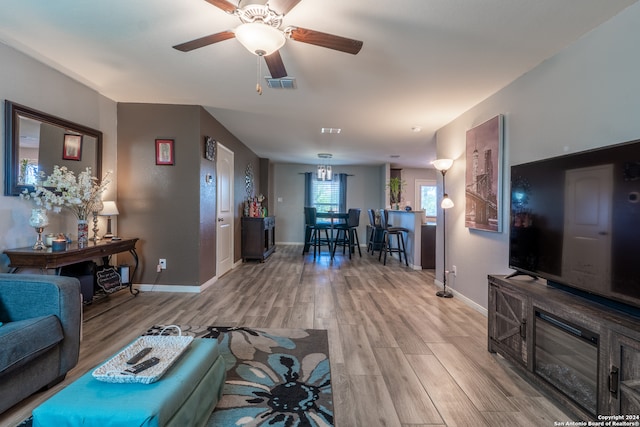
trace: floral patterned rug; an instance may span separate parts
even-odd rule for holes
[[[221,345],[220,350],[227,368],[227,376],[222,397],[208,422],[206,427],[273,427],[333,427],[333,406],[327,334],[326,330],[278,329],[178,325],[183,334],[201,338],[217,339]],[[144,335],[177,335],[179,330],[155,324]],[[22,423],[19,427],[31,427],[31,417]]]
[[[227,376],[222,397],[208,422],[209,427],[229,426],[256,427],[260,426],[315,427],[333,426],[333,407],[327,334],[326,330],[276,329],[179,325],[183,335],[189,335],[199,338],[217,339],[221,345],[220,350],[227,366]],[[157,325],[147,330],[146,335],[158,335],[166,327]],[[172,328],[164,330],[163,334],[177,334],[178,330]]]

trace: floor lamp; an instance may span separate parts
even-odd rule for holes
[[[451,208],[455,205],[446,192],[445,187],[445,175],[447,171],[453,164],[453,159],[439,159],[432,162],[433,166],[442,173],[443,183],[443,198],[440,205],[443,210],[442,220],[443,228],[443,290],[436,293],[437,297],[448,298],[452,298],[453,294],[447,290],[447,276],[449,272],[447,271],[446,262],[446,210]]]

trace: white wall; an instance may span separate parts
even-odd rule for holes
[[[486,308],[487,304],[487,274],[512,272],[508,268],[508,213],[509,167],[515,164],[640,138],[640,46],[640,30],[637,24],[640,20],[640,4],[636,3],[609,21],[597,28],[557,55],[543,63],[437,132],[437,156],[456,159],[456,163],[446,175],[447,189],[456,206],[447,211],[447,268],[457,265],[457,277],[449,276],[447,284],[463,295]],[[503,188],[503,233],[494,233],[471,231],[464,226],[465,138],[466,131],[499,114],[505,114],[505,138]],[[442,231],[439,226],[436,278],[442,279]]]
[[[3,44],[0,45],[0,94],[2,117],[4,118],[4,99],[77,123],[103,131],[103,171],[116,170],[116,103],[93,90],[33,59]],[[33,244],[36,236],[34,230],[27,224],[32,203],[19,198],[0,195],[0,253],[5,249],[27,246]],[[52,215],[50,227],[45,232],[54,229],[70,232],[75,223],[70,214]],[[115,172],[105,198],[116,200]],[[3,179],[2,188],[4,188],[4,148],[0,154],[0,175]],[[7,271],[8,258],[4,255],[0,255],[0,271]],[[4,119],[2,119],[0,129],[4,135]]]

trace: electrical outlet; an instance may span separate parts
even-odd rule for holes
[[[456,275],[457,277],[457,268],[454,264],[452,267],[452,272],[455,278]]]
[[[167,264],[166,259],[161,259],[163,258],[159,259],[159,263],[160,269],[161,269],[163,270],[167,268]]]

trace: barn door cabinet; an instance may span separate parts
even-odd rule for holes
[[[619,414],[635,414],[640,416],[640,341],[621,334],[613,333],[611,337],[612,344],[611,347],[609,376],[607,381],[609,402],[612,413]],[[639,417],[637,419],[627,421],[640,421]]]
[[[528,321],[530,301],[525,293],[493,283],[489,283],[489,304],[488,327],[489,331],[488,338],[488,348],[490,352],[496,352],[509,355],[513,361],[527,368],[528,352],[528,339],[532,334],[528,329],[532,324]]]
[[[488,275],[488,350],[499,354],[512,363],[516,370],[580,418],[586,420],[597,419],[597,415],[623,415],[623,421],[640,422],[640,310],[633,308],[622,309],[606,302],[602,303],[547,285],[545,280],[536,280],[524,277],[508,278],[504,276]],[[587,410],[536,373],[536,326],[537,314],[541,312],[548,314],[560,320],[592,332],[597,339],[597,368],[591,374],[596,378],[595,395],[595,414]]]

